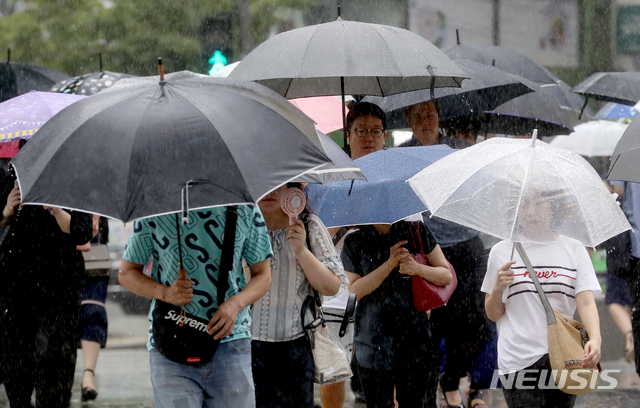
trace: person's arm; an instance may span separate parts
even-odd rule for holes
[[[54,216],[62,232],[69,234],[71,231],[71,214],[62,209],[58,207],[43,206],[44,209],[49,211],[52,216]]]
[[[82,245],[78,245],[76,246],[76,250],[83,252],[90,252],[91,248],[91,244],[92,243],[88,242]]]
[[[118,279],[121,285],[137,295],[160,300],[175,305],[185,305],[190,303],[193,299],[193,289],[191,289],[192,281],[186,277],[176,279],[171,286],[166,286],[155,281],[143,273],[144,265],[133,263],[123,258],[118,275]]]
[[[449,267],[449,264],[444,255],[439,245],[437,245],[430,253],[426,255],[426,259],[430,265],[423,265],[418,263],[411,254],[405,254],[401,259],[399,263],[399,272],[410,276],[417,275],[434,284],[440,286],[445,286],[451,283],[452,279],[452,274]]]
[[[334,273],[313,254],[305,245],[307,233],[305,229],[304,224],[301,220],[296,219],[294,224],[287,227],[287,242],[291,244],[297,259],[307,279],[313,288],[320,294],[324,296],[331,296],[336,294],[340,288],[341,284],[340,278]]]
[[[21,195],[17,184],[13,188],[7,197],[6,204],[4,208],[2,213],[3,217],[0,223],[0,228],[5,226],[11,216],[13,216],[17,208],[21,203]]]
[[[251,278],[243,290],[222,303],[210,321],[208,325],[209,334],[214,335],[214,339],[220,339],[226,337],[233,331],[238,313],[246,307],[252,304],[265,294],[269,289],[271,282],[271,277],[270,260],[266,259],[255,264],[249,266]]]
[[[601,336],[599,316],[595,300],[592,291],[586,290],[576,294],[576,304],[579,315],[582,322],[589,335],[590,340],[585,344],[584,351],[584,358],[582,363],[582,367],[588,369],[594,369],[600,360],[602,340]]]
[[[495,322],[501,319],[505,312],[505,305],[502,301],[503,293],[514,280],[514,272],[509,268],[517,262],[513,261],[509,261],[498,269],[496,281],[490,294],[487,294],[485,298],[485,310],[489,319]]]
[[[350,293],[356,293],[357,297],[357,300],[359,300],[376,290],[395,268],[398,267],[399,262],[403,255],[408,254],[408,249],[401,247],[409,242],[407,241],[400,241],[390,248],[390,257],[381,266],[364,276],[361,276],[349,271],[346,272],[350,282],[348,289]]]

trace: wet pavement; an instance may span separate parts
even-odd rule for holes
[[[101,351],[96,370],[95,382],[99,393],[97,400],[89,403],[80,403],[80,384],[82,373],[82,351],[78,351],[78,361],[73,392],[72,407],[154,407],[152,388],[149,375],[149,360],[145,345],[148,326],[146,316],[125,314],[120,306],[112,301],[107,301],[107,308],[109,319],[109,335],[107,347]],[[595,390],[577,398],[576,407],[637,408],[640,404],[640,378],[635,372],[633,365],[621,359],[601,362],[604,369],[620,370],[620,372],[610,376],[618,381],[617,388],[610,390]],[[502,408],[506,407],[501,389],[485,391],[486,400],[491,407]],[[356,403],[355,398],[347,383],[347,393],[346,408],[365,408],[364,404]],[[0,386],[0,408],[9,407],[3,387]],[[463,379],[460,386],[463,391],[468,389],[468,383]],[[319,405],[318,391],[316,386],[316,400]]]

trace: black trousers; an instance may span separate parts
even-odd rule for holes
[[[553,384],[553,379],[551,376],[551,367],[548,353],[529,367],[515,373],[516,377],[523,371],[530,370],[526,376],[527,379],[526,384],[532,386],[533,389],[517,389],[515,386],[518,381],[514,381],[513,387],[508,387],[503,384],[503,394],[509,408],[533,408],[537,407],[544,408],[570,408],[574,406],[576,400],[576,396],[565,393],[558,388],[548,389],[542,389],[537,386],[541,383],[546,385]],[[537,373],[530,372],[534,370],[545,370]]]
[[[457,391],[460,378],[466,375],[471,365],[475,361],[487,340],[491,339],[495,334],[493,324],[488,321],[484,308],[484,295],[480,292],[481,281],[486,271],[486,255],[481,238],[477,237],[442,249],[445,256],[454,268],[458,279],[458,286],[446,306],[435,309],[431,312],[432,334],[434,342],[433,358],[440,362],[442,358],[439,347],[442,339],[446,339],[445,351],[446,355],[446,362],[443,375],[439,380],[444,391]],[[435,365],[434,370],[429,377],[429,398],[430,404],[435,406],[436,392],[439,370],[439,365]],[[471,389],[479,389],[477,385],[471,383]]]
[[[404,366],[389,370],[368,369],[358,364],[359,375],[363,388],[365,396],[367,408],[388,408],[394,406],[394,386],[396,391],[396,399],[400,408],[422,408],[435,406],[427,402],[428,395],[426,386],[430,372],[424,362],[409,366]]]
[[[313,357],[309,340],[305,336],[292,341],[274,342],[252,341],[252,367],[256,398],[256,408],[278,408],[301,407],[314,408],[314,368]]]
[[[31,397],[35,389],[37,406],[68,408],[70,403],[74,377],[78,337],[79,291],[68,294],[57,302],[38,302],[40,307],[32,308],[33,304],[20,304],[16,302],[11,303],[2,316],[2,323],[5,348],[2,353],[2,360],[0,364],[5,374],[5,387],[11,408],[31,407]]]

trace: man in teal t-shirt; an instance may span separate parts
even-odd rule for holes
[[[272,256],[270,241],[262,215],[258,207],[253,205],[239,205],[237,212],[233,265],[229,275],[225,301],[218,307],[216,286],[222,251],[223,235],[226,223],[226,206],[190,212],[187,225],[180,224],[180,238],[183,261],[182,266],[187,272],[187,279],[179,279],[179,248],[175,213],[134,221],[133,229],[125,250],[119,276],[122,285],[138,295],[154,298],[149,315],[150,322],[156,298],[175,305],[184,305],[187,313],[210,320],[210,335],[221,329],[213,338],[222,340],[211,362],[198,366],[190,366],[174,362],[161,355],[154,347],[154,340],[150,329],[148,348],[150,352],[151,374],[156,407],[172,407],[179,402],[189,407],[255,407],[255,401],[251,369],[251,321],[249,306],[269,290],[271,274],[268,258]],[[247,283],[242,265],[243,258],[249,266],[252,279]],[[151,278],[143,274],[143,266],[152,260]]]

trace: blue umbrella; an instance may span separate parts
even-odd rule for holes
[[[441,158],[456,151],[445,145],[385,149],[354,160],[368,180],[342,181],[323,184],[310,184],[307,188],[309,209],[319,216],[327,227],[373,224],[391,224],[412,215],[426,211],[426,207],[405,181]]]
[[[630,123],[633,118],[638,114],[638,111],[632,106],[617,103],[609,102],[596,112],[594,119],[609,119],[618,120],[624,123]]]

